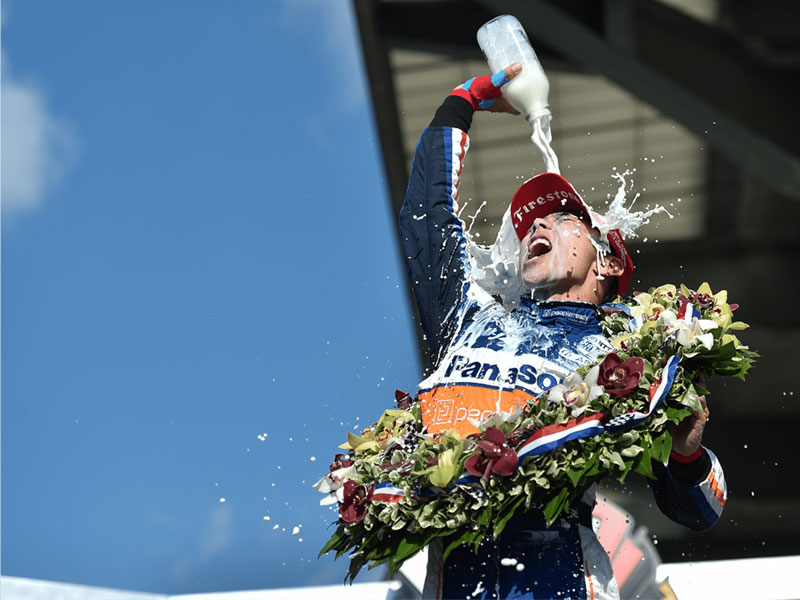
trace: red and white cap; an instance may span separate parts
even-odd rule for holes
[[[617,289],[619,295],[625,294],[631,279],[634,266],[619,229],[608,230],[604,225],[605,219],[587,205],[569,182],[557,173],[543,173],[533,177],[522,184],[514,195],[510,207],[512,222],[519,239],[522,240],[532,226],[534,219],[546,216],[555,212],[567,212],[587,218],[592,226],[605,233],[610,247],[616,257],[622,262],[623,272],[618,278]]]

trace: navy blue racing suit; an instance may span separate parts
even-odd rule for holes
[[[537,303],[526,297],[511,311],[473,281],[464,228],[457,209],[458,184],[469,141],[467,134],[474,109],[465,99],[450,96],[446,99],[418,143],[400,221],[403,251],[428,347],[428,372],[418,391],[429,430],[445,430],[485,419],[488,410],[508,410],[524,400],[548,390],[581,365],[588,364],[613,349],[600,330],[598,309],[594,304],[567,302]],[[440,543],[431,544],[424,598],[612,598],[619,597],[609,562],[592,529],[591,511],[595,501],[592,488],[570,514],[547,528],[540,514],[531,513],[512,519],[498,540],[485,539],[477,555],[465,547],[457,548],[443,564]],[[653,466],[657,479],[652,486],[658,506],[669,518],[693,529],[706,530],[718,520],[726,498],[722,469],[713,454],[706,448],[695,462]]]

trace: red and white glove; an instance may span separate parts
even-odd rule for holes
[[[521,72],[521,67],[518,63],[514,63],[508,67],[490,76],[488,75],[472,78],[451,91],[450,95],[463,98],[470,102],[475,110],[481,111],[486,110],[494,112],[506,112],[514,114],[519,114],[517,110],[512,107],[502,95],[501,87]]]

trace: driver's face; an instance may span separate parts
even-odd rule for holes
[[[521,276],[525,285],[536,290],[549,290],[554,294],[563,294],[585,285],[591,277],[590,285],[595,285],[596,269],[596,252],[591,240],[592,230],[581,218],[570,213],[552,213],[544,217],[536,219],[521,243]]]

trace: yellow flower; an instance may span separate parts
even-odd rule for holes
[[[663,299],[665,298],[671,300],[675,298],[677,293],[677,290],[675,286],[671,284],[665,284],[660,286],[654,290],[652,295],[654,299]]]
[[[638,307],[644,307],[652,303],[653,299],[652,295],[647,293],[641,293],[634,297],[635,302],[640,306]],[[633,309],[635,311],[637,307]]]
[[[352,449],[357,452],[370,450],[375,452],[379,450],[380,448],[379,444],[374,440],[375,434],[375,430],[365,429],[361,436],[358,436],[348,431],[347,441],[338,447],[342,449]]]
[[[723,334],[721,339],[722,345],[725,345],[732,342],[734,343],[737,349],[742,346],[741,342],[739,341],[737,337],[731,334]]]
[[[712,290],[707,282],[704,282],[698,287],[697,292],[699,294],[706,294],[710,296],[714,295]]]
[[[456,453],[455,449],[448,449],[439,454],[437,464],[429,469],[429,479],[433,485],[442,488],[446,488],[456,473],[455,455]]]
[[[656,321],[659,317],[664,308],[661,304],[653,303],[648,305],[647,305],[644,312],[646,320],[651,321]]]
[[[728,304],[724,303],[715,306],[708,312],[708,316],[718,324],[724,331],[728,329],[732,322],[732,312]]]
[[[623,333],[613,337],[610,341],[615,348],[619,350],[628,350],[628,343],[631,337],[631,335],[627,333]]]
[[[707,314],[725,331],[730,330],[743,330],[748,328],[749,324],[739,321],[733,321],[733,315],[729,305],[726,303],[722,303],[712,308]]]

